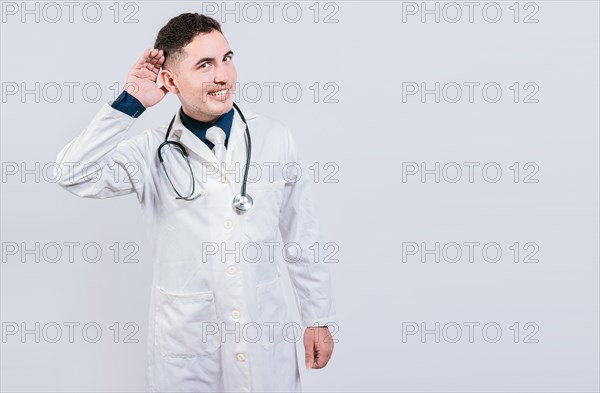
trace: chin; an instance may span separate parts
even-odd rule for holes
[[[217,110],[221,113],[218,114],[223,114],[229,112],[233,107],[233,101],[230,99],[225,102],[222,103],[220,108]]]
[[[227,101],[219,103],[212,103],[209,105],[204,105],[196,107],[196,111],[199,113],[203,113],[210,116],[220,116],[230,111],[233,107],[233,99],[228,99]]]

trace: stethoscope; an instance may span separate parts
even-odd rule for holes
[[[194,196],[195,188],[195,177],[189,160],[187,151],[183,145],[176,141],[170,141],[168,140],[171,129],[177,115],[175,114],[168,127],[165,138],[157,150],[159,160],[166,176],[173,189],[177,195],[176,199],[182,199],[188,201],[192,201],[201,196],[202,194]],[[172,145],[178,148],[187,163],[192,180],[192,189],[188,196],[182,196],[178,191],[171,180],[168,172],[165,167],[161,151],[163,147],[168,145]],[[253,205],[253,199],[246,191],[247,180],[251,154],[251,140],[248,125],[242,112],[234,102],[232,106],[236,109],[245,125],[246,155],[246,164],[241,192],[234,197],[232,204],[237,213],[242,214],[250,210]]]

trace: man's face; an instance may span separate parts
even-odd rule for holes
[[[233,92],[237,79],[237,72],[232,60],[233,54],[224,36],[216,30],[209,33],[200,34],[184,47],[185,54],[181,61],[172,62],[168,67],[172,72],[162,71],[161,76],[163,82],[171,92],[177,94],[182,104],[185,113],[200,121],[213,122],[221,115],[231,110],[233,103]]]

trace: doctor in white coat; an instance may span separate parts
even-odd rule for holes
[[[83,132],[61,150],[56,160],[59,165],[70,163],[72,171],[61,171],[60,185],[75,195],[91,198],[106,198],[135,193],[143,209],[153,247],[154,269],[149,316],[147,391],[161,392],[187,391],[280,392],[301,390],[295,342],[303,339],[306,368],[323,368],[334,350],[329,327],[336,324],[329,270],[322,260],[316,259],[314,248],[320,241],[309,176],[297,169],[302,167],[290,130],[271,118],[243,109],[251,135],[252,172],[249,176],[247,191],[254,200],[254,206],[246,214],[239,214],[232,206],[233,197],[240,192],[246,160],[245,124],[235,110],[221,163],[207,143],[183,125],[181,111],[176,114],[168,140],[180,142],[187,151],[199,197],[190,201],[178,199],[157,157],[157,150],[165,137],[167,125],[128,138],[128,132],[140,112],[157,104],[169,93],[177,95],[185,115],[201,123],[216,124],[219,118],[232,110],[232,95],[237,76],[232,52],[217,21],[203,15],[187,13],[173,18],[159,31],[154,50],[147,49],[127,75],[127,90],[120,97],[141,108],[129,114],[113,107],[115,102],[105,103]],[[175,187],[185,196],[192,187],[189,168],[178,150],[168,146],[163,151],[165,166]],[[281,273],[283,266],[288,270],[295,296],[295,302],[286,300]],[[291,305],[299,307],[302,325],[293,323]]]

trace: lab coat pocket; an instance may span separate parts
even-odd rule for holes
[[[261,182],[248,184],[248,192],[253,199],[254,203],[253,208],[243,216],[246,228],[246,235],[251,242],[266,242],[275,241],[278,233],[279,216],[285,183],[286,182],[280,181],[274,182]]]
[[[265,348],[269,348],[283,340],[284,326],[287,322],[288,311],[283,284],[280,274],[278,270],[276,277],[270,281],[256,286],[259,324],[261,328],[260,342]]]
[[[157,344],[162,357],[195,357],[212,354],[220,347],[220,338],[213,291],[179,294],[169,293],[159,287],[157,293],[157,313],[155,321],[157,330]]]

